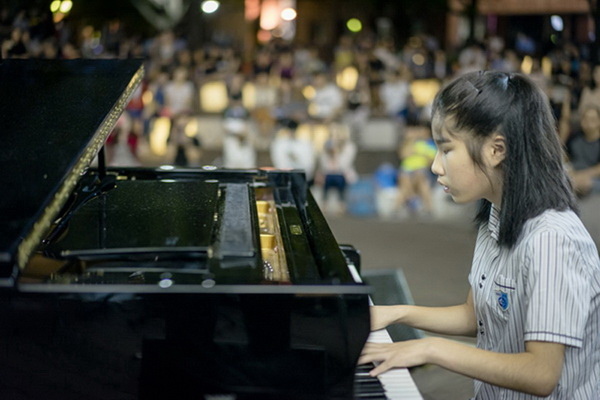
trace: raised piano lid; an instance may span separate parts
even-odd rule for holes
[[[2,141],[0,148],[0,256],[0,286],[12,286],[19,269],[23,267],[74,188],[81,174],[87,169],[115,125],[130,96],[143,77],[143,66],[141,60],[15,60],[0,61],[0,126]]]

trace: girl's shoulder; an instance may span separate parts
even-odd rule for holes
[[[520,241],[526,244],[539,243],[542,237],[559,243],[569,243],[582,250],[586,249],[596,253],[597,251],[595,243],[584,224],[576,213],[571,210],[561,210],[549,209],[537,216],[528,220],[524,226],[522,236]]]
[[[527,221],[524,228],[526,232],[532,233],[535,232],[553,231],[560,232],[569,232],[575,229],[585,229],[581,220],[577,214],[572,209],[564,210],[548,209]]]
[[[570,269],[574,268],[589,277],[593,275],[600,280],[600,258],[596,244],[576,213],[571,210],[560,211],[556,210],[546,210],[545,212],[527,222],[524,228],[523,234],[516,249],[525,259],[539,261],[531,265],[543,266],[550,260],[556,261],[564,267]]]

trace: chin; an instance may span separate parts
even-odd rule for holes
[[[453,201],[457,204],[468,204],[474,202],[474,200],[472,199],[462,197],[453,195],[451,195]]]

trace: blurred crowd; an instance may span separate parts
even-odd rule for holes
[[[406,213],[428,215],[434,212],[432,198],[433,179],[429,171],[435,152],[429,129],[429,108],[431,99],[440,86],[457,75],[470,71],[488,69],[527,73],[547,94],[557,119],[557,126],[569,157],[566,161],[578,193],[583,196],[600,191],[600,67],[591,64],[586,45],[567,42],[556,45],[543,54],[527,48],[532,39],[523,36],[509,45],[501,37],[491,36],[482,42],[470,42],[451,54],[443,50],[435,38],[425,35],[410,37],[402,47],[390,39],[370,34],[341,34],[334,49],[326,54],[317,47],[301,47],[278,38],[259,45],[251,59],[243,59],[242,49],[230,44],[210,43],[194,46],[183,36],[168,30],[147,38],[133,33],[118,19],[110,19],[101,27],[75,25],[66,20],[54,22],[50,13],[37,9],[22,10],[15,13],[0,9],[0,47],[2,58],[72,59],[77,58],[143,58],[145,68],[145,79],[133,96],[107,143],[108,163],[197,165],[210,164],[228,168],[250,168],[261,166],[303,169],[325,203],[333,192],[338,201],[337,210],[344,213],[349,192],[364,175],[372,176],[375,184],[377,211],[388,216]],[[364,171],[356,163],[357,157],[367,150],[365,144],[367,125],[375,119],[384,119],[394,126],[395,137],[389,151],[397,155],[395,163],[382,165],[376,170]],[[198,128],[206,116],[219,116],[220,153],[217,158],[208,155]],[[268,155],[266,162],[259,154]]]

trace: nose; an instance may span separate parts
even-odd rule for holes
[[[441,161],[440,160],[440,151],[437,151],[432,164],[431,169],[432,173],[438,176],[443,176],[444,172]]]

